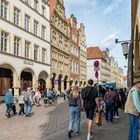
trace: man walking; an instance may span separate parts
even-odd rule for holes
[[[108,123],[108,117],[110,112],[110,121],[112,124],[113,120],[113,111],[115,104],[117,100],[116,94],[114,93],[113,92],[113,88],[109,88],[109,93],[108,91],[105,95],[105,100],[104,98],[106,106],[106,111],[105,118]]]
[[[30,117],[31,115],[32,108],[33,104],[32,101],[31,88],[29,87],[28,86],[27,90],[24,95],[25,109],[26,117]]]
[[[13,111],[13,104],[14,102],[13,97],[12,90],[10,87],[9,91],[6,92],[5,97],[5,103],[7,108],[6,115],[9,119],[10,116],[11,111]]]
[[[98,110],[99,111],[100,111],[98,99],[98,92],[96,88],[94,87],[93,86],[93,80],[91,79],[89,80],[88,81],[88,86],[83,89],[82,91],[83,107],[85,109],[88,122],[88,131],[87,140],[90,140],[92,138],[93,134],[92,130],[93,128],[93,119],[95,107],[97,104]]]
[[[139,121],[140,105],[140,80],[135,80],[134,85],[130,90],[128,94],[127,100],[125,106],[125,113],[128,113],[129,115],[130,124],[129,131],[128,140],[138,140],[139,138],[138,139],[139,131]]]

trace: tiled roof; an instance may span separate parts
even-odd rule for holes
[[[102,53],[99,47],[89,47],[91,48],[87,48],[87,59],[103,59],[104,58]]]

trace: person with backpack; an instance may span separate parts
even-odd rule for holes
[[[89,79],[88,82],[88,86],[86,87],[81,91],[83,102],[82,101],[83,107],[85,110],[88,122],[88,131],[87,140],[90,140],[93,136],[93,123],[94,111],[97,104],[98,112],[100,112],[100,110],[98,98],[98,92],[96,88],[94,87],[93,86],[94,81],[91,79]]]
[[[31,88],[29,87],[28,86],[27,90],[24,95],[25,109],[25,111],[26,117],[30,117],[31,115],[32,109],[32,105],[33,107],[32,101]]]
[[[81,113],[81,97],[79,93],[79,89],[78,86],[74,86],[72,89],[72,91],[69,97],[69,101],[70,113],[70,119],[69,128],[68,137],[70,138],[72,137],[72,133],[74,130],[74,123],[76,120],[76,134],[79,134],[80,133],[80,129]]]

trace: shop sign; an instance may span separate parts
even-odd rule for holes
[[[23,63],[27,65],[32,65],[33,67],[33,63],[29,61],[24,60],[24,62]]]

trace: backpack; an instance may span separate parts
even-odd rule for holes
[[[28,102],[29,100],[29,95],[26,93],[24,96],[24,102]]]
[[[83,105],[85,109],[86,109],[90,108],[88,106],[88,98],[93,88],[92,86],[91,88],[87,93],[87,88],[84,88],[82,92],[82,98],[84,101]]]

